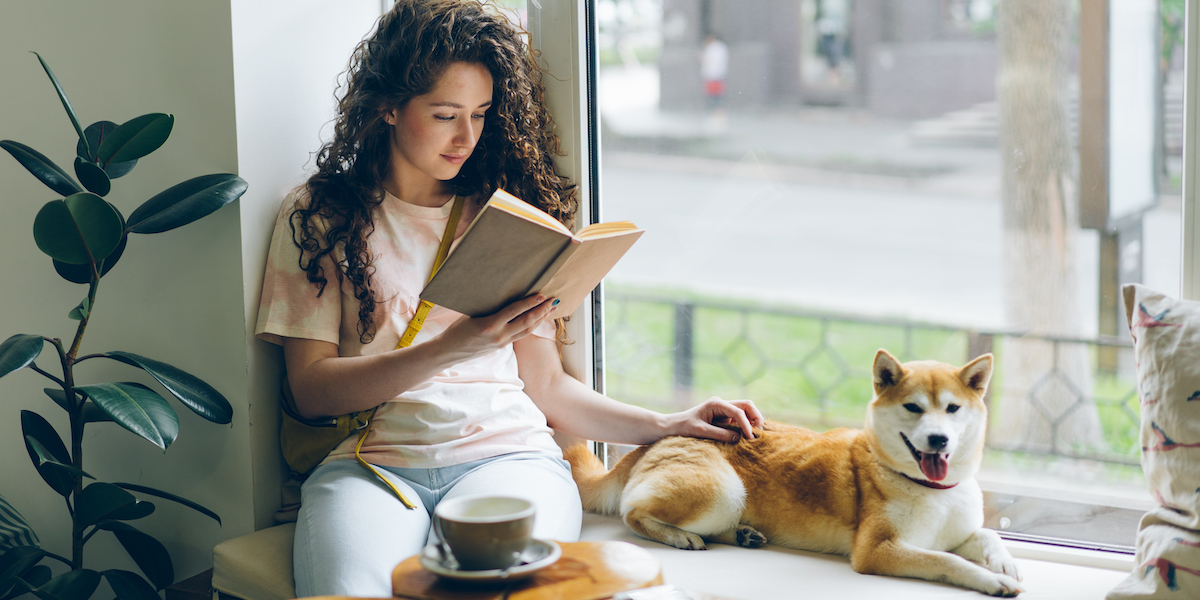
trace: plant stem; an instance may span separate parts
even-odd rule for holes
[[[70,350],[68,356],[72,362],[77,355],[79,350],[83,335],[89,322],[91,313],[94,308],[96,295],[98,288],[99,278],[95,271],[95,267],[93,262],[93,274],[91,282],[89,286],[88,301],[88,307],[86,313],[82,315],[81,321],[77,328],[76,334]]]
[[[68,566],[71,566],[71,561],[59,555],[50,552],[46,552],[45,557],[53,559],[58,561]]]
[[[99,280],[99,275],[94,261],[91,261],[92,275],[89,287],[87,308],[80,321],[70,350],[62,356],[64,375],[64,389],[72,409],[70,413],[72,448],[71,452],[73,465],[76,469],[83,470],[83,454],[82,443],[85,423],[83,416],[85,401],[76,402],[77,398],[74,388],[73,368],[81,344],[82,338],[94,307]],[[78,512],[72,513],[72,570],[83,569],[83,548],[86,540],[83,536],[83,527],[77,522]],[[83,476],[75,475],[75,485],[71,497],[77,500],[83,489]]]
[[[35,364],[31,364],[30,367],[32,370],[57,383],[60,387],[65,385],[65,382],[56,377],[49,373],[41,369]]]

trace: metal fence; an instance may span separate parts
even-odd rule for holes
[[[990,351],[996,356],[995,374],[989,390],[989,448],[1138,465],[1139,401],[1132,373],[1132,344],[1128,339],[1115,337],[1074,338],[1039,335],[1026,332],[974,329],[933,323],[842,315],[744,302],[688,299],[608,288],[605,297],[606,392],[614,397],[660,410],[679,410],[712,395],[753,399],[770,419],[814,428],[861,427],[871,395],[871,366],[875,351],[882,346],[902,361],[931,359],[959,365]],[[1020,373],[1005,358],[1017,355],[1016,344],[1041,344],[1045,360],[1035,361],[1033,373],[1026,359]],[[1061,358],[1074,355],[1074,368]],[[1090,439],[1080,442],[1081,431],[1089,432]]]

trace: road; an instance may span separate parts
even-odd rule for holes
[[[610,282],[643,286],[684,288],[723,296],[764,300],[858,315],[894,317],[974,327],[1003,327],[1003,242],[999,196],[987,186],[957,187],[936,179],[903,185],[890,178],[839,179],[813,170],[774,165],[750,155],[738,162],[609,153],[603,161],[603,221],[631,220],[648,232],[610,274]],[[1169,292],[1178,287],[1178,208],[1167,206],[1148,216],[1146,233],[1147,281]],[[1078,239],[1078,276],[1082,330],[1094,331],[1096,316],[1097,235],[1083,230]]]

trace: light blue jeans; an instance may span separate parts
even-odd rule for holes
[[[352,460],[340,460],[318,467],[303,485],[294,548],[294,576],[297,596],[335,595],[383,598],[392,597],[391,574],[397,564],[421,551],[430,537],[432,512],[440,500],[467,495],[509,495],[527,498],[537,505],[534,538],[571,542],[579,540],[582,515],[580,499],[567,462],[550,453],[520,452],[444,468],[426,469],[379,467],[418,508],[410,511],[375,476]]]

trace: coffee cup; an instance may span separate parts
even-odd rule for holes
[[[451,554],[461,570],[478,570],[507,569],[520,563],[521,553],[531,544],[535,513],[535,505],[527,499],[501,496],[475,496],[449,499],[439,503],[434,512],[434,527],[435,541]]]

